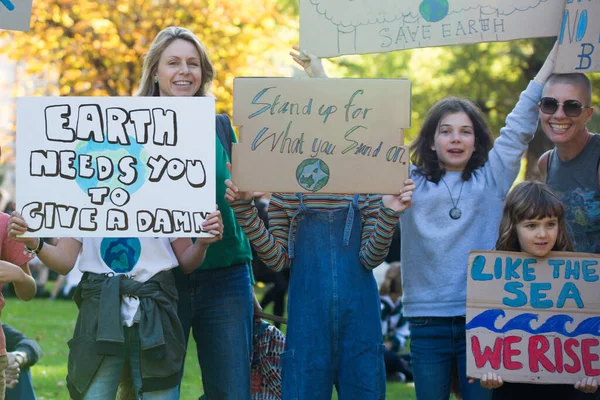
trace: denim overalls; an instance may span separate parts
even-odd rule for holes
[[[283,373],[283,400],[330,400],[334,383],[337,389],[339,399],[373,400],[385,398],[385,379],[379,297],[375,280],[371,271],[361,264],[359,259],[362,226],[357,194],[347,208],[327,212],[310,210],[305,206],[302,195],[298,194],[301,204],[291,220],[288,247],[288,255],[292,260],[289,293],[286,350],[282,355]],[[298,219],[295,241],[292,228],[294,219]]]

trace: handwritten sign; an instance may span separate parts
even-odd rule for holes
[[[288,192],[362,193],[398,193],[408,174],[409,152],[403,145],[403,129],[410,127],[411,95],[411,82],[404,80],[257,78],[235,78],[234,83],[234,124],[240,126],[240,143],[233,145],[233,179],[242,191]]]
[[[586,376],[598,378],[600,374],[600,292],[598,288],[600,273],[600,255],[563,252],[553,252],[544,258],[535,258],[525,253],[476,251],[470,253],[467,290],[467,376],[478,378],[485,372],[496,372],[506,381],[513,382],[573,384]]]
[[[591,72],[600,71],[600,0],[566,0],[566,5],[563,16],[559,39],[559,44],[557,60],[555,68],[555,72],[565,73],[572,72]]]
[[[331,57],[347,54],[386,52],[411,48],[508,40],[531,37],[557,36],[564,7],[563,0],[352,0],[300,0],[300,46],[321,57]],[[544,21],[544,23],[531,23],[531,21]]]
[[[89,97],[40,97],[36,98],[19,98],[17,102],[17,204],[29,226],[28,236],[113,236],[120,237],[157,236],[206,236],[200,227],[207,214],[215,209],[215,106],[213,98]]]
[[[30,31],[30,23],[32,11],[32,0],[0,0],[0,29],[24,31]]]

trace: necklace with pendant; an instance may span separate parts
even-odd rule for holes
[[[458,208],[458,205],[464,184],[465,181],[463,179],[461,186],[459,194],[457,199],[456,202],[455,202],[449,187],[443,178],[441,178],[442,183],[443,182],[447,189],[449,193],[452,203],[453,207],[450,209],[449,214],[450,217],[455,220],[459,219],[462,215],[462,211]]]

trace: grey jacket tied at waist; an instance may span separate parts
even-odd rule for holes
[[[178,385],[180,371],[183,365],[185,354],[185,341],[182,328],[177,316],[177,291],[171,271],[162,271],[145,282],[136,281],[124,275],[85,273],[73,297],[79,309],[79,313],[73,339],[69,341],[70,350],[67,381],[71,397],[75,400],[82,397],[105,356],[124,356],[125,345],[123,325],[121,317],[121,296],[135,296],[140,300],[139,317],[139,330],[141,354],[142,391],[162,390]]]

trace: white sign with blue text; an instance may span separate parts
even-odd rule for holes
[[[28,236],[73,237],[124,237],[159,236],[188,237],[209,236],[202,229],[201,224],[209,213],[215,210],[216,173],[215,168],[215,101],[209,97],[172,98],[150,97],[38,97],[17,99],[17,205],[29,226]]]
[[[30,31],[30,23],[32,11],[32,0],[0,0],[0,29],[23,31]]]

